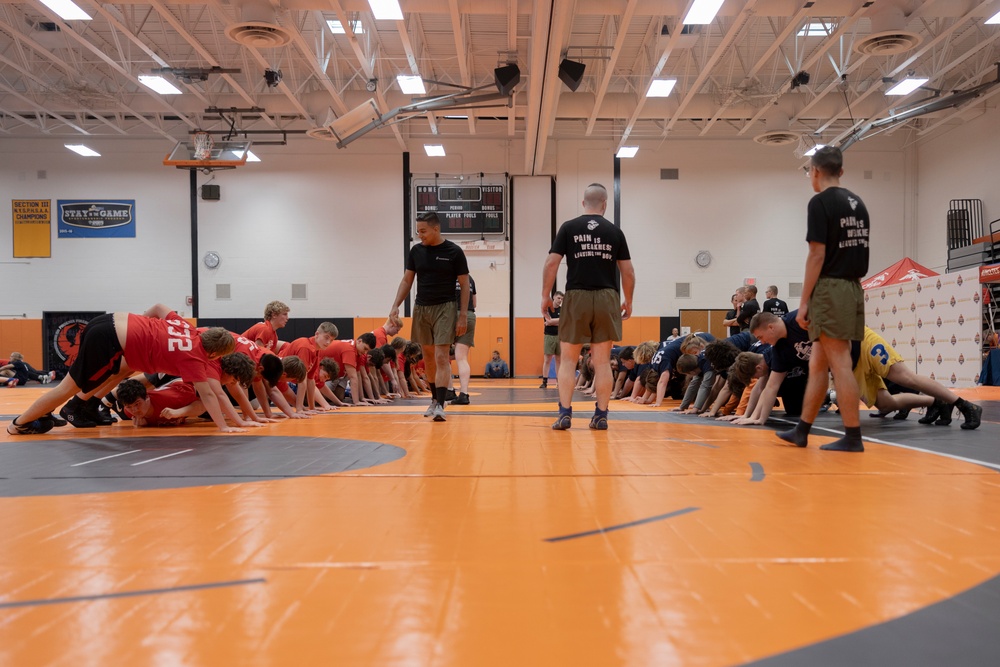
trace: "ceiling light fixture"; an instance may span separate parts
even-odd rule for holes
[[[829,28],[826,23],[816,22],[811,22],[804,25],[796,35],[800,37],[808,37],[827,36],[832,34],[832,24]]]
[[[398,0],[368,0],[375,19],[380,20],[403,20],[403,15]]]
[[[79,145],[65,144],[64,147],[84,157],[100,157],[100,153],[97,152],[84,145]]]
[[[668,97],[676,84],[676,79],[654,79],[651,83],[645,97]]]
[[[422,78],[419,76],[401,74],[396,77],[398,85],[404,94],[413,95],[418,95],[425,94],[426,90]]]
[[[827,146],[823,144],[817,144],[804,153],[804,157],[810,157],[816,153],[819,150]]]
[[[928,82],[929,78],[908,78],[897,83],[884,93],[887,95],[899,96],[908,95],[916,90]]]
[[[443,145],[424,145],[425,153],[426,151],[427,156],[434,157],[444,157],[446,154]]]
[[[632,158],[636,155],[639,148],[638,146],[623,146],[618,149],[615,158]]]
[[[42,3],[57,14],[64,20],[81,20],[88,21],[93,18],[71,0],[41,0]]]
[[[172,84],[159,76],[139,75],[138,79],[140,83],[161,94],[168,95],[182,94],[182,91],[177,88]]]
[[[704,25],[712,22],[725,0],[696,0],[682,22],[685,25]]]
[[[988,24],[992,25],[996,24],[1000,24],[1000,12],[998,12],[984,22]]]

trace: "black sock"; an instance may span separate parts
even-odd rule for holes
[[[436,387],[434,391],[435,391],[435,398],[438,404],[444,406],[446,402],[446,398],[448,389],[445,387]]]
[[[820,449],[828,451],[863,452],[864,448],[862,441],[860,425],[857,427],[845,427],[845,436],[833,442],[821,446]]]
[[[811,430],[812,424],[800,419],[800,420],[793,429],[792,429],[775,434],[780,438],[799,447],[806,447],[808,443],[808,437]]]
[[[429,383],[430,389],[430,391],[432,395],[432,397],[436,397],[437,393],[436,392],[436,384],[434,383]]]

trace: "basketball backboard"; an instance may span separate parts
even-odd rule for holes
[[[247,160],[251,144],[251,140],[227,140],[217,139],[213,141],[206,158],[200,160],[196,156],[196,143],[193,137],[186,140],[179,142],[163,161],[164,166],[174,166],[180,168],[213,170],[233,168],[244,165]]]

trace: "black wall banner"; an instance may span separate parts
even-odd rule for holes
[[[79,350],[79,346],[84,329],[90,320],[105,313],[101,312],[43,312],[42,319],[43,351],[43,368],[56,371],[59,376],[64,375],[75,360]]]

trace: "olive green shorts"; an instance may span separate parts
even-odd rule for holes
[[[543,353],[546,355],[560,355],[559,339],[559,335],[544,335]]]
[[[476,317],[475,313],[471,311],[467,313],[467,331],[463,336],[455,338],[454,343],[465,345],[469,347],[474,347],[474,343],[476,323]]]
[[[618,292],[612,288],[600,290],[570,290],[566,292],[560,316],[559,341],[574,344],[600,343],[610,341],[618,341],[622,339],[621,302]]]
[[[821,276],[814,287],[808,309],[809,325],[808,332],[811,340],[815,341],[823,334],[830,338],[842,340],[863,340],[865,324],[863,292],[859,281]]]
[[[427,306],[414,305],[411,333],[413,340],[422,345],[451,345],[455,339],[455,329],[457,318],[457,310],[453,300],[445,303]]]

